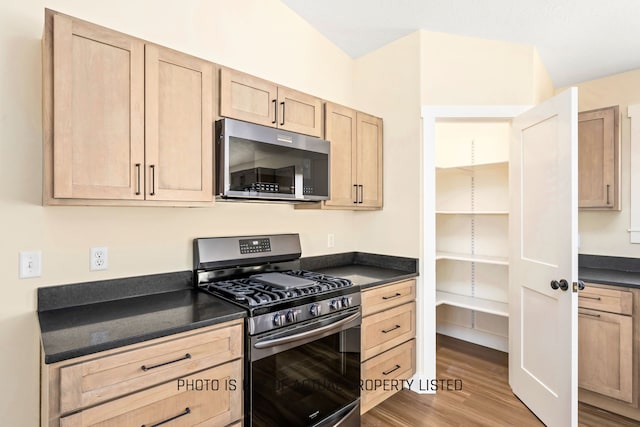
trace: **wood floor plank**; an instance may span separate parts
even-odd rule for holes
[[[436,343],[437,367],[437,379],[462,380],[462,390],[443,390],[435,394],[419,394],[406,390],[400,391],[362,416],[361,427],[409,427],[426,426],[443,427],[480,426],[495,427],[500,426],[537,427],[544,426],[512,392],[508,382],[508,354],[449,337],[438,335]],[[584,427],[639,427],[637,422],[580,403],[579,426]]]

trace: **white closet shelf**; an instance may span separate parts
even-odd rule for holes
[[[486,211],[481,211],[459,210],[437,210],[435,214],[448,215],[507,215],[510,213],[506,210]]]
[[[508,257],[492,256],[481,255],[460,253],[444,252],[436,252],[436,260],[455,260],[489,264],[502,265],[508,266],[509,262]]]
[[[440,291],[436,291],[436,306],[444,304],[491,314],[506,317],[508,317],[508,304],[503,302],[495,301],[468,296],[456,294]]]
[[[436,166],[436,171],[439,172],[454,171],[458,171],[473,172],[477,170],[486,168],[503,167],[508,167],[509,161],[501,161],[499,162],[495,162],[479,164],[468,164],[445,166]]]

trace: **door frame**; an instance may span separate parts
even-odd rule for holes
[[[410,387],[412,391],[419,393],[435,393],[428,388],[420,386],[431,379],[436,379],[436,242],[434,232],[436,228],[436,209],[435,198],[436,194],[435,153],[435,125],[437,120],[444,119],[501,119],[510,120],[533,107],[533,105],[455,105],[449,106],[423,105],[421,109],[422,125],[422,226],[420,275],[422,279],[422,286],[418,290],[416,322],[417,321],[416,373]]]

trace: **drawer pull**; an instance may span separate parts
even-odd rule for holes
[[[394,295],[390,296],[383,296],[382,298],[383,300],[387,300],[392,299],[403,295],[400,293],[395,293]]]
[[[184,360],[190,359],[191,355],[187,352],[184,357],[170,361],[161,363],[154,365],[149,366],[143,365],[141,367],[142,370],[146,372],[146,371],[163,366],[174,363]]]
[[[579,293],[578,297],[580,298],[594,300],[600,301],[601,299],[601,297],[599,296],[595,297],[584,295],[580,295]]]
[[[382,374],[386,376],[395,371],[401,368],[401,365],[396,364],[392,369],[382,372]]]
[[[385,334],[400,328],[401,326],[396,324],[395,326],[389,329],[383,330],[382,329],[382,333],[386,333]]]
[[[599,318],[601,317],[600,314],[594,314],[583,312],[579,312],[579,315],[583,315],[592,317]]]
[[[156,427],[167,423],[172,421],[189,414],[192,412],[188,406],[183,412],[177,415],[160,422],[152,425],[149,427]],[[147,427],[145,423],[140,427]]]

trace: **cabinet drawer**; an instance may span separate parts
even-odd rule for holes
[[[366,360],[378,354],[406,341],[415,337],[415,302],[411,302],[376,314],[364,317],[362,321],[362,360]]]
[[[172,427],[183,427],[201,425],[209,427],[226,426],[241,417],[242,403],[242,364],[241,359],[184,377],[182,377],[134,394],[60,418],[60,427],[119,426],[150,426],[163,424],[169,420]]]
[[[363,388],[361,393],[361,413],[365,412],[392,395],[401,389],[404,384],[403,380],[410,379],[415,372],[415,338],[409,341],[370,359],[362,364],[361,371]]]
[[[363,316],[385,310],[389,308],[409,302],[414,300],[416,295],[416,279],[408,280],[388,285],[374,288],[370,290],[366,290],[362,292],[362,312]]]
[[[133,350],[125,351],[60,367],[60,413],[62,414],[84,407],[90,406],[213,366],[242,356],[242,326],[238,324],[189,334]]]
[[[632,293],[628,291],[612,289],[607,289],[594,286],[586,282],[585,289],[578,293],[579,305],[580,308],[585,308],[604,311],[621,314],[632,315]]]

